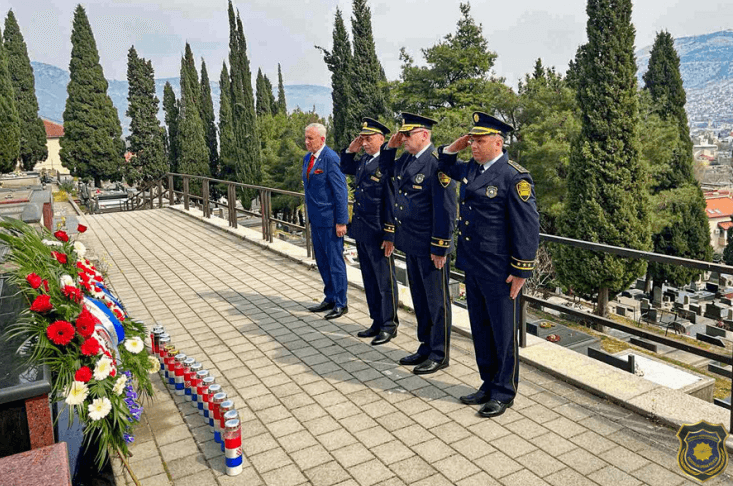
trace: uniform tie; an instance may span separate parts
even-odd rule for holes
[[[311,156],[308,167],[307,172],[307,180],[309,180],[310,173],[314,165],[315,159],[315,155],[313,154],[311,154]]]

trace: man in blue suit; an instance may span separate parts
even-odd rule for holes
[[[316,262],[323,281],[325,298],[319,305],[308,308],[312,312],[330,311],[324,318],[333,319],[340,317],[348,312],[347,301],[347,279],[346,268],[343,256],[343,237],[346,232],[348,220],[348,195],[345,177],[339,167],[339,156],[331,149],[325,145],[326,129],[322,124],[313,123],[305,128],[305,144],[309,153],[304,157],[302,176],[305,192],[305,200],[310,226]]]
[[[504,136],[514,129],[509,125],[485,113],[475,112],[473,116],[474,125],[468,134],[456,140],[448,147],[440,147],[440,169],[453,179],[461,182],[460,195],[460,215],[458,219],[458,254],[456,266],[464,270],[468,310],[478,368],[483,383],[477,392],[459,398],[465,404],[483,404],[478,414],[484,417],[494,417],[502,414],[512,405],[517,392],[519,359],[517,335],[519,295],[526,278],[531,277],[539,241],[539,216],[536,208],[533,181],[527,170],[509,159],[503,146]],[[468,162],[457,161],[457,153],[471,144],[472,159]]]
[[[433,373],[448,366],[451,328],[451,306],[448,288],[450,266],[448,256],[452,252],[456,210],[455,182],[438,170],[438,155],[431,142],[431,130],[436,121],[425,117],[408,113],[402,113],[403,125],[384,147],[380,156],[380,163],[390,175],[394,201],[390,208],[395,227],[395,247],[405,253],[409,285],[418,326],[417,335],[420,345],[416,353],[400,359],[400,364],[417,366],[412,370],[416,375]],[[405,150],[399,159],[395,162],[396,149],[403,145]],[[389,242],[384,244],[390,253],[392,246]]]
[[[356,333],[360,337],[373,337],[372,345],[386,344],[397,334],[398,318],[397,314],[398,290],[393,255],[386,256],[384,249],[386,242],[394,242],[394,223],[386,219],[388,209],[392,200],[387,186],[389,178],[380,171],[379,161],[381,146],[390,130],[378,121],[370,118],[364,118],[361,131],[341,155],[341,169],[343,173],[355,176],[355,185],[353,214],[348,234],[356,240],[358,256],[370,315],[372,322],[370,328]],[[355,156],[363,147],[365,154],[359,158]]]

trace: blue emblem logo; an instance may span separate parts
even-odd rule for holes
[[[678,455],[678,464],[684,473],[702,482],[710,479],[718,475],[726,469],[728,462],[728,456],[725,444],[728,434],[723,425],[715,425],[702,421],[695,424],[686,424],[681,427],[677,434],[680,444],[680,449]]]

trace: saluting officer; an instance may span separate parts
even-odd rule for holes
[[[448,256],[453,250],[452,237],[456,215],[455,183],[446,175],[438,171],[438,155],[431,142],[431,130],[436,121],[425,117],[402,112],[403,124],[382,151],[380,164],[385,172],[389,170],[394,201],[390,208],[395,227],[395,247],[406,254],[407,270],[413,305],[418,324],[417,335],[420,345],[416,353],[400,359],[400,365],[417,365],[412,372],[416,374],[429,374],[448,366],[451,328],[451,307],[448,290],[449,268]],[[396,148],[403,144],[405,151],[395,163]],[[386,248],[390,254],[393,244],[386,242]]]
[[[380,148],[390,130],[378,121],[371,118],[364,118],[362,128],[359,134],[341,155],[340,167],[344,174],[355,176],[355,185],[353,215],[347,234],[356,240],[359,261],[372,324],[370,328],[356,333],[360,337],[374,337],[370,344],[377,345],[387,343],[397,334],[398,320],[397,312],[398,290],[394,264],[394,256],[385,254],[385,241],[394,242],[394,225],[386,220],[387,208],[391,201],[390,194],[386,187],[388,179],[379,168]],[[365,153],[362,157],[357,158],[355,154],[363,148]]]
[[[484,404],[478,413],[486,418],[500,415],[512,405],[517,391],[519,358],[517,337],[518,305],[517,297],[526,279],[531,276],[539,241],[539,217],[535,202],[532,178],[526,169],[510,160],[503,146],[504,138],[513,128],[509,125],[485,113],[477,112],[473,116],[474,125],[469,134],[459,138],[448,147],[440,147],[440,168],[453,179],[461,182],[457,266],[464,270],[468,310],[479,373],[483,383],[477,392],[459,398],[464,404]],[[457,161],[457,154],[470,144],[473,158],[468,163]]]

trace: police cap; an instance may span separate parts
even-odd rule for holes
[[[363,135],[366,136],[378,133],[385,135],[389,134],[391,131],[384,125],[378,121],[371,118],[365,117],[363,120],[362,126],[359,135]]]
[[[403,125],[400,127],[399,132],[406,133],[416,129],[420,128],[428,130],[432,130],[432,126],[437,123],[437,121],[426,117],[405,112],[403,112],[402,115],[403,121]]]
[[[482,112],[474,112],[473,117],[474,125],[469,132],[469,135],[486,135],[499,134],[504,136],[515,129],[512,126],[494,117]]]

